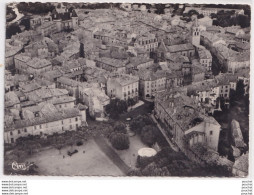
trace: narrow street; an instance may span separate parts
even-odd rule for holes
[[[105,140],[105,138],[100,136],[99,136],[95,138],[94,137],[95,142],[99,147],[111,160],[125,175],[127,175],[130,168],[130,167],[125,164],[125,163],[118,155],[108,144]]]
[[[179,152],[179,148],[173,144],[171,140],[170,140],[166,134],[165,130],[162,128],[155,118],[153,114],[150,115],[152,119],[156,124],[158,128],[166,140],[170,146],[175,152]]]

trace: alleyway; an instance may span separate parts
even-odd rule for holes
[[[162,128],[155,118],[153,114],[151,115],[150,115],[152,119],[156,124],[162,134],[170,146],[174,151],[178,152],[179,150],[177,146],[174,145],[176,144],[173,144],[171,140],[170,140],[166,134],[165,130]]]

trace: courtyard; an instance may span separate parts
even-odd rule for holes
[[[35,162],[38,168],[39,175],[66,176],[123,176],[124,174],[100,149],[93,139],[90,139],[81,146],[73,146],[73,150],[76,149],[78,150],[78,153],[72,155],[71,157],[66,154],[71,149],[70,145],[62,149],[60,153],[56,148],[46,150],[35,154],[26,160],[30,162]]]

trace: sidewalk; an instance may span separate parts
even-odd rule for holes
[[[99,147],[111,160],[126,176],[131,168],[125,164],[125,163],[118,155],[108,144],[103,137],[100,136],[95,138],[94,139],[95,142]]]
[[[153,121],[154,121],[161,132],[162,134],[163,135],[170,146],[175,152],[179,152],[179,148],[173,143],[172,142],[168,137],[164,129],[163,129],[155,118],[153,114],[150,115]]]

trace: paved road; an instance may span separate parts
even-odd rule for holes
[[[99,147],[109,158],[126,176],[127,174],[130,169],[125,163],[111,147],[109,146],[104,137],[99,136],[99,137],[94,138],[95,142]]]
[[[164,129],[163,129],[155,118],[153,114],[150,115],[152,119],[157,125],[157,126],[168,143],[173,150],[177,152],[179,151],[179,148],[174,144],[172,142],[168,137]]]

